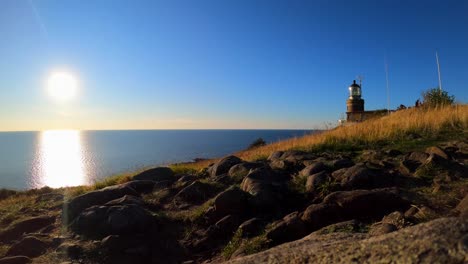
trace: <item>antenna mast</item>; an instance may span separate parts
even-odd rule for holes
[[[438,73],[439,86],[439,90],[440,92],[442,91],[441,76],[440,71],[440,67],[438,55],[437,50],[436,51],[436,58]]]
[[[355,78],[359,80],[359,85],[362,89],[362,80],[365,78],[361,75],[357,75],[359,76],[355,76],[357,77]]]
[[[385,62],[386,81],[386,85],[387,99],[387,107],[388,115],[390,112],[390,94],[389,87],[388,70],[388,65],[386,57],[386,55],[384,60]]]

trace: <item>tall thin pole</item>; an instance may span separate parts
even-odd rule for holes
[[[440,71],[440,67],[438,55],[437,50],[436,53],[436,57],[438,72],[439,88],[440,93],[442,91],[441,76]]]
[[[388,65],[387,60],[385,55],[385,64],[386,80],[386,84],[387,100],[387,105],[388,115],[390,112],[390,95],[389,86],[388,69]]]

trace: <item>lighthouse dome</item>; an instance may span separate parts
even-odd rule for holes
[[[357,84],[356,83],[355,79],[353,82],[354,83],[349,86],[350,98],[351,99],[360,99],[361,97],[361,87]]]

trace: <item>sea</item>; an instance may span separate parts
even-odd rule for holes
[[[256,139],[261,138],[270,143],[294,137],[299,137],[316,132],[312,130],[126,130],[104,131],[54,130],[35,132],[0,132],[0,188],[23,190],[47,186],[55,188],[68,186],[87,185],[113,175],[135,171],[147,168],[181,162],[191,161],[197,158],[210,158],[221,157],[245,149]]]

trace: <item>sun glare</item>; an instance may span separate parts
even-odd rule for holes
[[[33,168],[34,174],[31,184],[34,188],[39,188],[45,186],[56,188],[67,186],[74,186],[88,184],[87,175],[84,162],[84,153],[82,139],[80,131],[72,130],[52,130],[48,131],[44,131],[40,133],[38,158]]]
[[[67,72],[54,72],[48,77],[47,87],[49,95],[53,98],[58,101],[67,101],[74,98],[77,94],[78,84],[77,79],[71,74]]]

